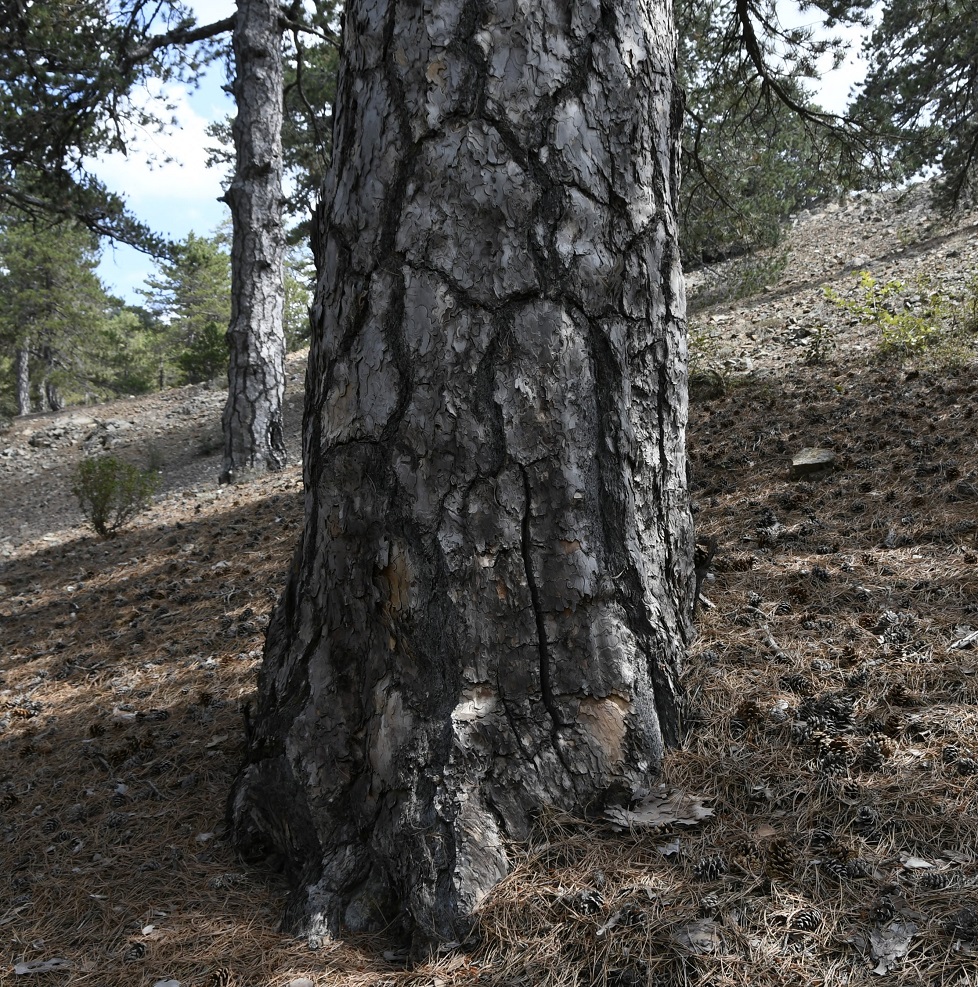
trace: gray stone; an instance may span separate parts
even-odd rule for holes
[[[836,461],[836,454],[829,449],[809,447],[801,450],[792,457],[791,478],[796,479],[820,473],[833,467]]]

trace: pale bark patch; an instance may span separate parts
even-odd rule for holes
[[[619,767],[624,760],[626,753],[627,717],[631,711],[631,704],[626,700],[617,696],[602,698],[585,696],[581,699],[578,710],[583,734],[591,743],[592,748],[596,748],[604,762],[603,767],[607,772]]]
[[[392,688],[392,679],[388,676],[378,682],[374,689],[374,714],[375,732],[369,747],[369,760],[373,775],[371,782],[371,793],[374,798],[381,797],[385,789],[396,785],[397,771],[397,758],[402,748],[407,747],[413,735],[414,719],[405,705],[402,695]]]
[[[435,269],[457,289],[482,304],[489,305],[526,292],[538,285],[525,220],[539,194],[526,172],[512,160],[499,132],[480,120],[451,126],[445,133],[424,143],[415,178],[409,182],[396,243],[412,267]]]

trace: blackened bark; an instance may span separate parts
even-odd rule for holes
[[[685,478],[686,366],[684,289],[676,245],[677,113],[672,18],[669,3],[564,1],[352,0],[347,7],[333,158],[314,244],[319,267],[304,433],[307,512],[303,540],[269,631],[248,758],[228,802],[233,839],[246,855],[273,852],[286,861],[295,882],[288,923],[315,936],[397,923],[422,940],[460,938],[479,899],[508,871],[505,840],[525,837],[543,805],[583,811],[629,800],[650,785],[667,743],[679,736],[677,681],[691,614],[692,542]]]
[[[233,228],[232,257],[232,311],[228,334],[229,352],[228,397],[223,416],[225,450],[221,480],[228,481],[246,471],[281,468],[286,462],[283,422],[285,336],[283,318],[283,261],[284,251],[281,130],[283,76],[279,6],[276,0],[238,0],[232,41],[236,75],[233,86],[237,112],[232,128],[236,152],[236,173],[224,197],[231,209]]]

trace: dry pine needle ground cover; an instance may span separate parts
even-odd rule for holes
[[[692,482],[699,531],[719,543],[686,675],[691,730],[682,748],[669,755],[661,783],[697,796],[713,813],[698,822],[616,831],[608,825],[547,816],[533,844],[512,848],[517,867],[482,906],[479,939],[412,967],[392,943],[354,938],[313,951],[276,931],[284,893],[274,877],[242,867],[222,838],[224,801],[243,746],[243,707],[253,692],[265,625],[302,522],[298,470],[205,496],[169,497],[108,543],[77,529],[17,546],[0,568],[0,984],[72,984],[110,987],[176,981],[183,985],[388,985],[392,987],[721,985],[978,984],[978,466],[976,360],[930,370],[840,348],[833,359],[811,367],[786,357],[776,371],[728,377],[722,387],[694,393],[690,433]],[[834,471],[800,481],[787,476],[791,453],[810,445],[830,446],[838,457]],[[18,975],[17,964],[55,960],[71,965]]]

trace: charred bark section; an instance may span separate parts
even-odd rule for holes
[[[229,816],[235,841],[303,862],[287,921],[314,936],[399,924],[419,942],[463,937],[480,898],[508,871],[505,840],[524,838],[544,805],[580,811],[629,799],[648,787],[678,726],[677,677],[686,641],[692,577],[692,538],[685,483],[685,303],[675,239],[674,39],[669,4],[505,0],[351,1],[347,7],[333,159],[314,236],[318,270],[304,432],[307,509],[302,546],[269,630],[249,758],[230,797]]]
[[[551,658],[545,615],[541,599],[540,590],[536,583],[534,562],[530,546],[532,537],[531,531],[530,514],[532,502],[532,491],[530,479],[525,469],[521,469],[525,497],[522,520],[522,539],[521,550],[523,558],[525,578],[536,624],[540,659],[539,675],[540,689],[543,702],[552,722],[553,736],[563,725],[562,714],[554,698],[551,670]]]
[[[236,173],[223,198],[231,209],[233,229],[231,319],[227,334],[229,348],[228,397],[223,414],[224,450],[221,482],[227,482],[247,471],[282,468],[286,463],[283,424],[285,338],[283,316],[283,259],[284,253],[281,128],[283,76],[279,6],[276,0],[238,0],[232,40],[236,73],[233,85],[237,111],[232,127],[236,153]]]

